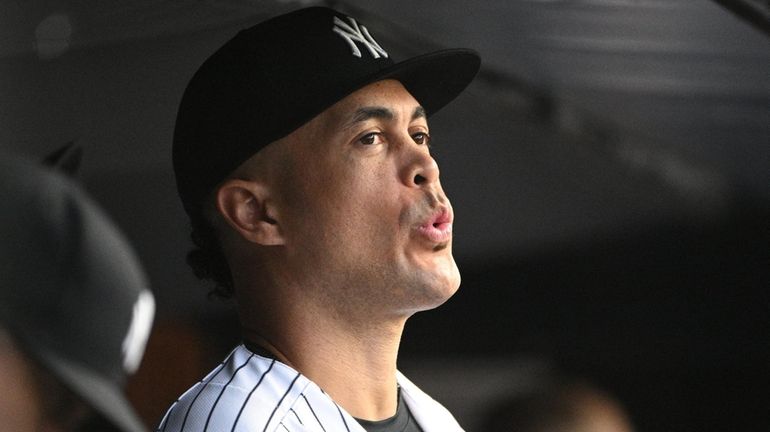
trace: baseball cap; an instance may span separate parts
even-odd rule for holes
[[[361,22],[340,12],[324,7],[310,7],[278,16],[241,31],[206,60],[192,78],[183,95],[178,112],[173,141],[173,161],[178,192],[188,214],[192,217],[198,216],[204,198],[239,165],[268,144],[286,136],[341,99],[370,83],[386,79],[398,79],[431,116],[463,91],[475,76],[480,66],[480,57],[475,51],[467,49],[446,49],[422,55],[397,63]]]
[[[124,432],[140,432],[146,430],[124,396],[122,387],[126,376],[136,370],[142,357],[154,315],[155,304],[145,276],[136,257],[123,236],[100,209],[68,179],[57,173],[16,157],[0,154],[0,281],[0,324],[13,334],[23,349],[116,428]]]

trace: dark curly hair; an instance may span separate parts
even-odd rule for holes
[[[231,298],[234,292],[234,286],[230,269],[225,256],[222,250],[218,235],[212,224],[203,217],[197,217],[191,220],[192,229],[190,235],[195,248],[188,252],[186,260],[196,277],[202,280],[212,280],[215,285],[209,293],[210,297]]]

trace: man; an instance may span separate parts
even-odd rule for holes
[[[146,430],[123,395],[122,386],[126,376],[138,369],[154,314],[154,300],[137,260],[123,237],[100,209],[66,178],[30,163],[0,154],[0,276],[0,425],[0,429],[17,432],[104,430],[139,432]]]
[[[359,21],[327,8],[307,8],[274,18],[239,33],[209,58],[191,80],[181,102],[174,138],[174,165],[179,193],[193,226],[193,239],[200,248],[187,258],[199,275],[217,280],[219,294],[236,296],[244,342],[217,368],[170,407],[158,430],[265,431],[462,431],[452,415],[396,370],[397,351],[405,322],[413,313],[439,306],[459,288],[460,277],[451,252],[453,210],[440,185],[438,167],[430,155],[427,117],[457,96],[473,78],[480,64],[475,51],[445,50],[396,64]]]

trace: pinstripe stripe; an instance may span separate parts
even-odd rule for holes
[[[339,405],[335,402],[331,398],[324,390],[319,387],[319,389],[323,395],[327,396],[332,403],[333,403],[337,410],[342,420],[347,432],[350,432],[350,429],[345,419],[341,409]]]
[[[167,411],[165,415],[161,421],[161,423],[156,430],[158,432],[165,432],[165,430],[168,424],[171,414],[178,404],[180,400],[176,400],[172,405]]]
[[[327,432],[323,425],[320,421],[312,407],[304,394],[301,394],[311,412],[315,418],[319,425],[323,431],[323,432]]]
[[[204,432],[208,429],[208,426],[214,411],[216,407],[224,392],[234,379],[237,374],[241,369],[247,365],[254,356],[253,352],[245,362],[238,367],[233,373],[229,380],[225,384],[220,391],[209,412],[206,422],[204,426]]]
[[[268,420],[263,431],[264,432],[266,432],[269,425],[271,421],[277,410],[283,402],[286,397],[298,379],[301,375],[300,373],[297,373],[290,385],[275,407]]]
[[[272,369],[276,361],[277,360],[273,359],[270,364],[268,368],[260,377],[257,383],[248,394],[237,415],[233,423],[231,430],[231,432],[234,432],[237,424],[240,418],[245,407],[250,399],[252,395],[262,382],[265,377]]]
[[[182,432],[185,426],[189,415],[193,405],[207,385],[223,370],[225,365],[231,358],[234,355],[235,351],[234,349],[221,364],[218,366],[218,370],[210,377],[208,381],[204,380],[200,381],[199,384],[202,384],[200,388],[188,406],[181,426],[179,430]],[[169,418],[171,414],[171,411],[169,411]],[[165,425],[164,428],[165,431]]]
[[[290,412],[292,412],[295,416],[299,422],[301,424],[299,425],[304,425],[304,424],[299,416],[293,408],[290,408]]]
[[[350,430],[345,419],[343,414],[338,404],[334,403],[335,407],[336,407],[339,414],[347,431],[348,432],[350,432]]]

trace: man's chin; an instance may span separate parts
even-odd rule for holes
[[[426,282],[424,292],[427,301],[423,310],[436,308],[444,303],[456,293],[459,288],[461,280],[460,273],[453,260],[450,266],[441,269],[437,272],[434,272],[430,280]]]

